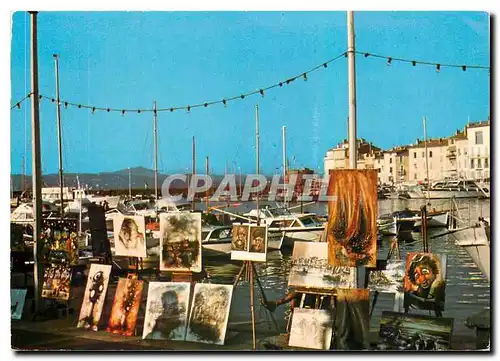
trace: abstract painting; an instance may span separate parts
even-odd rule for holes
[[[126,336],[133,336],[138,315],[139,305],[140,307],[143,287],[143,281],[137,279],[137,275],[131,275],[126,278],[120,278],[117,286],[108,326],[106,330],[109,332]]]
[[[332,333],[333,319],[330,311],[326,310],[295,308],[294,307],[289,340],[289,346],[323,350],[327,350],[330,348]]]
[[[412,315],[387,311],[383,311],[380,323],[380,328],[378,349],[383,350],[415,350],[419,351],[424,350],[433,351],[450,349],[451,339],[453,328],[453,318],[433,317],[421,315]]]
[[[339,288],[352,288],[356,287],[356,267],[332,266],[328,264],[328,244],[325,242],[317,242],[295,241],[293,250],[291,266],[288,285],[293,287],[312,288],[326,289]]]
[[[115,255],[119,256],[138,257],[146,257],[146,248],[145,218],[142,216],[124,216],[118,215],[113,218],[113,227]]]
[[[414,308],[428,310],[436,310],[438,313],[444,310],[445,296],[446,262],[446,255],[442,255],[427,253],[408,253],[406,263],[404,283],[404,305],[406,312],[410,308]]]
[[[179,212],[174,213],[160,214],[160,270],[165,271],[190,272],[201,272],[202,267],[201,250],[201,213]]]
[[[266,262],[267,250],[267,227],[265,226],[249,225],[251,226],[237,226],[233,227],[233,234],[232,249],[231,256],[231,260],[238,260],[262,262]],[[243,233],[247,233],[243,250],[237,250],[234,248],[241,248],[241,243],[243,240]],[[246,232],[241,231],[246,228]],[[240,233],[234,233],[235,231]]]
[[[369,273],[368,289],[372,291],[377,291],[381,293],[394,293],[403,292],[403,288],[405,272],[405,266],[402,260],[392,260],[387,262],[385,270],[370,270]]]
[[[358,266],[375,267],[376,261],[377,217],[377,170],[331,170],[327,194],[334,199],[328,201],[328,223],[327,227],[328,249],[328,263],[335,266],[345,266],[354,267]]]
[[[206,284],[198,283],[195,284],[193,301],[190,314],[187,332],[186,341],[190,341],[206,343],[223,345],[225,338],[233,290],[233,285]]]
[[[91,264],[89,271],[81,309],[78,321],[77,328],[81,328],[90,329],[94,331],[98,331],[98,325],[104,304],[112,266],[111,265]]]
[[[145,318],[142,339],[149,339],[185,340],[191,285],[189,282],[150,282],[149,287],[147,301]]]
[[[337,300],[335,322],[335,329],[337,332],[336,339],[336,349],[343,350],[365,350],[369,348],[369,297],[370,291],[367,289],[337,289]]]
[[[43,250],[42,255],[44,262],[52,264],[57,264],[74,265],[78,264],[78,247],[77,224],[76,220],[60,220],[42,219],[42,229],[41,238],[43,245]]]
[[[42,289],[42,298],[68,300],[70,293],[70,285],[72,274],[71,268],[63,266],[56,266],[54,267],[47,267],[44,273]]]
[[[20,320],[22,316],[25,300],[27,292],[27,289],[11,289],[11,319],[15,319]]]

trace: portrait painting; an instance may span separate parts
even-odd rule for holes
[[[380,323],[379,340],[377,347],[380,350],[419,351],[441,351],[450,349],[454,318],[434,317],[423,315],[415,315],[399,313],[388,311],[383,311]]]
[[[325,289],[344,288],[352,288],[356,287],[356,267],[334,266],[328,264],[328,244],[325,242],[318,242],[296,241],[293,249],[290,268],[288,285],[293,287]]]
[[[137,279],[137,276],[133,275],[128,277],[119,279],[115,294],[109,322],[106,330],[109,332],[126,336],[133,336],[137,320],[139,308],[141,301],[143,286],[143,281]]]
[[[160,214],[160,270],[165,271],[190,272],[201,272],[202,267],[201,246],[201,213],[181,212],[165,213]]]
[[[224,344],[231,303],[233,289],[233,285],[197,283],[195,284],[193,300],[191,308],[187,332],[186,341],[198,342],[222,345]]]
[[[188,282],[149,282],[147,301],[143,332],[143,339],[185,340],[189,305],[191,284]]]
[[[59,265],[60,266],[47,267],[44,272],[42,290],[42,298],[68,300],[70,295],[70,284],[72,276],[72,271],[70,267]]]
[[[407,254],[404,282],[404,306],[406,313],[411,308],[436,311],[438,316],[444,311],[446,276],[446,255],[441,255],[429,253],[420,253],[412,252]]]
[[[335,322],[335,329],[337,330],[336,341],[336,349],[343,350],[365,350],[369,348],[369,319],[370,321],[369,310],[370,306],[369,301],[370,290],[366,289],[337,289],[337,300]]]
[[[387,262],[387,264],[384,270],[369,270],[368,288],[372,291],[377,291],[381,293],[401,293],[404,289],[405,265],[402,260],[392,260]]]
[[[233,225],[231,251],[233,252],[237,251],[242,252],[248,252],[249,224],[239,224],[237,225]]]
[[[328,220],[327,227],[328,251],[328,263],[335,266],[344,266],[355,267],[359,266],[376,267],[377,214],[377,170],[343,170],[330,170],[330,175],[327,196],[334,198],[328,202]]]
[[[11,303],[11,319],[21,320],[22,316],[25,302],[27,291],[27,289],[11,289],[10,292],[11,300],[10,305]]]
[[[113,227],[115,255],[117,256],[140,257],[146,257],[146,243],[145,220],[143,216],[124,216],[118,215],[113,218]]]
[[[93,331],[97,331],[105,299],[110,276],[112,265],[91,264],[88,274],[86,286],[77,325],[77,328],[89,329]]]
[[[265,262],[267,255],[267,226],[248,225],[250,226],[245,226],[247,235],[245,241],[244,250],[231,250],[231,260],[237,260],[261,262]],[[238,247],[240,244],[239,235],[233,235],[233,244],[236,243]],[[237,233],[239,229],[243,229],[243,225],[236,229]]]
[[[289,341],[289,346],[299,347],[312,349],[325,350],[330,349],[332,334],[333,321],[331,312],[328,310],[297,308],[293,308],[293,313]]]

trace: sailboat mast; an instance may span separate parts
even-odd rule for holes
[[[156,101],[154,101],[154,152],[155,156],[154,160],[155,164],[154,178],[155,192],[155,208],[157,208],[158,194],[158,158],[157,137],[157,114]]]
[[[206,212],[208,212],[209,206],[209,189],[207,188],[205,196],[206,208]],[[207,178],[208,180],[209,172],[209,156],[206,156],[205,168],[206,168],[205,170]]]
[[[260,144],[259,123],[259,109],[258,105],[255,105],[255,109],[256,131],[256,171],[258,177],[260,174]],[[261,192],[257,192],[256,198],[257,214],[257,225],[260,225],[260,220],[259,193]]]
[[[56,90],[56,107],[58,135],[58,150],[59,172],[60,193],[61,205],[61,217],[65,216],[64,215],[64,198],[63,189],[64,185],[63,174],[62,151],[62,131],[61,120],[60,107],[59,84],[59,79],[58,58],[58,54],[53,54],[55,61],[55,68]]]
[[[285,186],[286,182],[287,167],[286,162],[286,126],[282,126],[282,141],[283,171],[283,183]],[[284,195],[285,193],[284,200],[284,204],[285,208],[287,207],[288,189],[284,187]]]
[[[192,142],[192,180],[195,179],[194,176],[196,173],[195,166],[196,168],[195,161],[195,138],[193,135]],[[195,196],[193,193],[192,204],[192,211],[196,210],[195,209]],[[188,195],[189,193],[189,187],[188,189]]]
[[[426,117],[423,117],[424,140],[425,149],[426,167],[427,187],[427,202],[429,206],[430,204],[430,182],[429,173],[428,154],[427,142],[426,123]]]

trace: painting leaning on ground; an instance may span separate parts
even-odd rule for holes
[[[377,172],[373,170],[331,170],[327,194],[335,199],[328,202],[328,222],[327,226],[328,242],[328,263],[332,265],[354,267],[358,266],[375,267],[376,263],[377,210]]]
[[[388,311],[383,311],[380,326],[380,337],[378,345],[378,349],[383,350],[446,350],[450,349],[451,337],[453,329],[453,318],[432,317],[421,315],[415,315],[405,314]]]
[[[188,341],[217,344],[222,345],[224,344],[231,302],[233,286],[231,285],[205,284],[196,283],[194,290],[193,303],[191,309],[186,339]]]
[[[116,291],[107,330],[106,331],[127,336],[132,336],[135,328],[138,315],[139,305],[140,307],[143,285],[143,281],[139,280],[135,277],[129,277],[125,278],[120,278]]]

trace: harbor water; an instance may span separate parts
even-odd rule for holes
[[[443,317],[450,317],[454,319],[453,335],[474,337],[476,331],[466,327],[464,323],[469,316],[490,308],[490,285],[488,280],[479,270],[465,250],[455,244],[454,239],[448,234],[434,238],[431,237],[445,233],[447,228],[431,228],[428,232],[430,253],[447,254],[446,291],[446,301]],[[269,251],[266,263],[256,263],[257,272],[267,298],[272,301],[281,298],[286,294],[291,260],[291,250],[284,249],[280,251]],[[231,261],[227,258],[215,259],[204,259],[205,267],[211,277],[210,282],[232,284],[241,267],[241,261]],[[242,280],[234,291],[229,323],[250,322],[249,283]],[[475,220],[479,217],[490,217],[490,200],[457,200],[461,216]],[[426,200],[412,200],[387,199],[378,201],[380,215],[407,208],[418,211]],[[380,293],[370,321],[371,330],[378,330],[382,311],[392,311],[394,304],[394,294],[386,294]],[[412,232],[411,238],[400,242],[401,257],[404,261],[408,252],[422,251],[422,233]],[[258,300],[260,293],[256,284],[255,315],[259,330],[271,327],[266,311]],[[290,305],[279,306],[273,314],[280,328],[280,332],[284,332]],[[378,241],[378,259],[386,259],[391,238],[385,237]],[[304,207],[303,211],[327,215],[327,203],[317,203]],[[450,201],[433,201],[429,209],[449,208]],[[246,203],[230,210],[238,213],[242,213],[254,207],[254,203]],[[429,315],[429,311],[409,310],[414,314]],[[373,292],[370,293],[370,306],[373,299]]]

